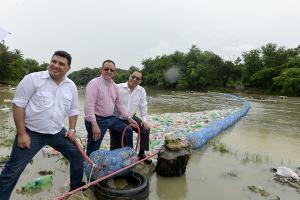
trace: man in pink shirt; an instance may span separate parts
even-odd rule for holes
[[[117,85],[113,80],[116,70],[115,63],[111,60],[105,60],[102,65],[101,72],[100,76],[91,80],[88,84],[86,88],[84,111],[85,113],[85,125],[88,133],[87,150],[87,155],[90,155],[93,151],[98,150],[100,146],[107,129],[109,129],[114,133],[120,133],[120,130],[123,130],[127,125],[121,120],[117,117],[113,116],[113,113],[115,108],[119,111],[121,116],[127,119],[129,123],[133,124],[133,126],[137,126],[136,122],[133,120],[125,108],[124,108],[120,99],[119,89]],[[132,128],[130,127],[126,130],[126,134],[124,138],[124,145],[132,147],[133,145],[132,132]],[[121,138],[120,134],[113,135],[114,139],[120,140]]]

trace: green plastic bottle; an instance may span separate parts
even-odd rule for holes
[[[27,183],[23,186],[21,187],[23,188],[21,188],[23,192],[25,192],[33,190],[36,188],[35,183],[36,182],[32,181],[28,183]]]
[[[53,177],[50,175],[45,175],[47,176],[42,176],[36,179],[35,180],[35,185],[38,187],[40,187],[47,184],[52,183]]]
[[[38,178],[37,178],[33,181],[27,183],[21,188],[23,192],[25,192],[40,188],[45,185],[49,184],[53,184],[52,183],[53,178],[52,175],[45,175],[47,176],[42,176]]]

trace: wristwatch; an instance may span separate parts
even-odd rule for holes
[[[76,133],[76,129],[75,128],[72,128],[68,130],[71,131],[75,133]]]

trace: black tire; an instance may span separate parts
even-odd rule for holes
[[[130,171],[128,173],[114,177],[113,179],[124,178],[131,184],[134,186],[132,188],[124,189],[117,189],[108,187],[108,183],[107,185],[108,180],[105,180],[96,185],[95,190],[95,195],[98,200],[144,200],[148,198],[149,192],[149,183],[147,179],[142,175],[136,172]]]

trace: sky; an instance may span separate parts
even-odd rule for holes
[[[40,63],[49,62],[54,50],[65,50],[73,56],[72,71],[81,69],[85,67],[95,68],[100,66],[103,60],[108,59],[114,60],[118,68],[127,69],[131,66],[142,68],[142,60],[172,53],[176,51],[187,53],[193,44],[205,51],[212,51],[226,60],[234,60],[244,52],[260,47],[271,42],[287,48],[294,48],[300,45],[300,0],[0,0],[0,27],[11,33],[6,36],[5,43],[9,46],[10,50],[17,49],[21,50],[25,58],[33,58]]]

